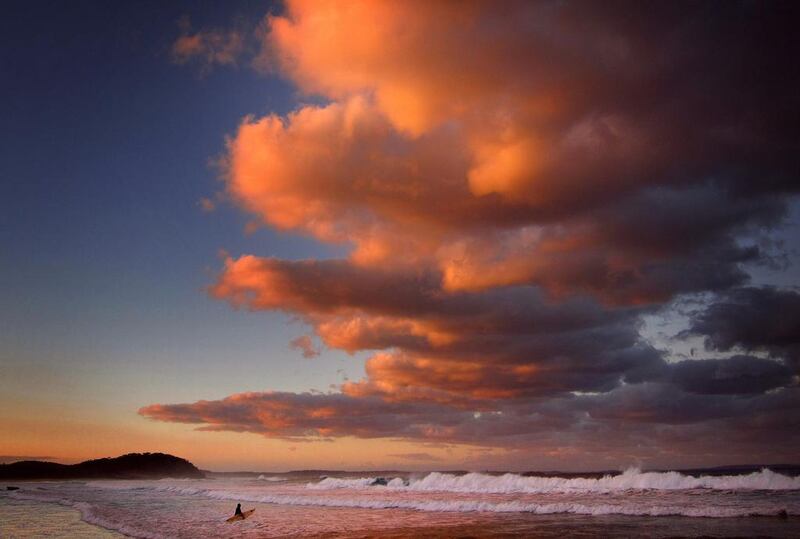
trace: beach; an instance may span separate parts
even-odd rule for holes
[[[693,478],[672,472],[655,474],[630,471],[614,477],[594,478],[526,477],[514,474],[401,474],[390,477],[350,474],[311,478],[309,473],[284,474],[192,480],[23,482],[19,491],[0,493],[0,536],[5,537],[127,537],[153,538],[228,537],[476,537],[485,538],[518,537],[548,538],[555,537],[796,537],[800,535],[800,479],[765,471],[739,476]],[[246,509],[256,508],[254,515],[242,522],[225,523],[238,502]],[[786,510],[786,519],[777,515]]]

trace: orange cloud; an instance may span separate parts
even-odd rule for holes
[[[586,26],[587,13],[547,4],[511,3],[503,10],[486,3],[289,2],[284,16],[269,16],[261,54],[304,90],[330,99],[327,105],[304,106],[284,117],[247,118],[230,144],[228,187],[235,200],[270,226],[307,233],[323,241],[352,244],[351,260],[359,264],[439,268],[446,289],[478,290],[498,286],[541,285],[555,295],[590,294],[610,304],[644,304],[665,301],[677,293],[744,282],[733,266],[748,257],[727,230],[733,223],[722,213],[715,222],[695,220],[690,228],[679,224],[698,202],[726,197],[742,223],[782,212],[768,199],[742,199],[706,178],[715,165],[713,152],[698,154],[696,146],[715,144],[716,131],[700,122],[676,126],[669,109],[655,108],[643,115],[635,105],[647,99],[627,77],[658,77],[646,67],[648,35],[594,12],[605,24]],[[686,272],[686,257],[702,256],[708,245],[699,240],[717,240],[725,254],[707,266],[707,274],[681,282],[672,273]],[[655,261],[647,245],[664,245],[665,232],[676,225],[685,228],[688,241],[672,244],[683,252],[661,252]],[[673,215],[661,215],[661,199],[672,205]],[[720,232],[715,239],[703,235],[707,226]],[[698,176],[690,186],[682,177],[685,173]],[[636,246],[628,240],[636,229]]]
[[[304,335],[293,339],[290,343],[290,347],[301,351],[304,358],[309,359],[319,356],[320,354],[319,350],[314,345],[312,337],[308,335]]]
[[[443,415],[403,432],[410,436],[464,436],[441,411],[492,410],[503,402],[563,398],[573,393],[612,394],[633,400],[650,391],[684,391],[688,372],[718,372],[704,364],[675,375],[661,353],[640,337],[641,317],[685,294],[725,292],[747,283],[746,265],[767,259],[753,239],[772,232],[786,214],[787,193],[796,193],[797,154],[787,113],[797,100],[778,67],[755,86],[748,74],[773,66],[781,44],[743,23],[748,17],[709,17],[701,5],[634,6],[620,15],[617,4],[570,2],[295,1],[287,2],[284,14],[267,17],[259,59],[316,100],[287,114],[245,118],[229,142],[225,182],[232,200],[267,226],[303,234],[350,249],[343,259],[289,261],[247,254],[228,259],[210,294],[241,308],[285,311],[306,321],[326,346],[352,352],[370,350],[365,379],[342,386],[342,408],[309,405],[296,417],[281,406],[295,397],[248,395],[262,413],[241,429],[295,436],[307,430],[327,437],[360,430],[337,423],[347,406],[438,406]],[[148,416],[238,429],[241,424],[218,417],[235,402],[226,400],[206,419],[203,403],[143,411]],[[748,357],[730,365],[735,373],[768,370]],[[181,47],[196,56],[207,41],[188,34]],[[782,28],[780,13],[764,10],[757,14]],[[787,381],[783,371],[759,387]],[[540,425],[526,416],[514,429]],[[687,36],[685,28],[705,29]]]
[[[142,416],[161,421],[198,424],[202,430],[220,430],[261,433],[267,436],[287,439],[322,438],[352,436],[367,438],[377,438],[389,436],[415,438],[426,437],[433,425],[438,422],[441,412],[434,407],[410,404],[393,404],[374,398],[354,399],[344,395],[269,392],[265,393],[245,393],[233,395],[221,401],[200,401],[192,404],[172,405],[152,405],[138,410]],[[471,416],[465,412],[464,419]]]
[[[216,297],[227,299],[235,306],[253,309],[281,309],[300,316],[309,323],[327,346],[353,352],[364,350],[392,350],[378,353],[367,361],[367,380],[344,386],[349,394],[381,394],[390,399],[428,399],[445,402],[553,393],[568,390],[592,391],[616,385],[632,367],[654,370],[661,360],[654,350],[641,344],[633,322],[639,314],[636,310],[607,311],[595,302],[583,300],[563,300],[554,303],[535,289],[470,291],[444,290],[437,270],[411,272],[363,265],[345,260],[317,260],[287,261],[249,256],[226,260],[226,269],[211,290]]]
[[[649,34],[585,5],[603,24],[587,25],[588,14],[569,6],[509,2],[504,9],[489,3],[291,2],[282,16],[269,16],[261,55],[305,92],[325,96],[327,104],[302,106],[285,117],[246,118],[229,144],[227,187],[233,199],[269,226],[309,234],[322,241],[353,246],[347,260],[290,262],[251,256],[229,259],[211,294],[251,309],[280,309],[302,316],[328,346],[348,351],[383,350],[368,361],[366,381],[347,385],[349,392],[426,395],[436,399],[489,398],[614,386],[637,361],[645,371],[659,355],[638,342],[635,307],[658,305],[682,293],[724,289],[747,281],[739,265],[759,255],[737,243],[737,233],[774,220],[783,210],[773,197],[745,197],[706,175],[720,166],[716,151],[696,153],[694,145],[718,146],[714,122],[675,123],[665,99],[644,113],[639,105],[652,99],[634,81],[665,76],[647,63]],[[514,315],[497,311],[508,300],[495,290],[536,286],[535,308],[554,313],[564,308],[579,318],[609,308],[604,323],[556,331],[545,338],[538,328],[517,329]],[[611,336],[608,342],[584,347],[595,331]],[[572,299],[589,296],[603,306],[571,303]],[[561,340],[558,332],[585,332]],[[508,292],[520,302],[527,294]]]
[[[453,77],[463,76],[460,94],[466,98],[485,85],[486,78],[479,73],[481,65],[488,63],[486,55],[469,54],[480,51],[477,43],[466,50],[462,48],[469,34],[477,25],[480,11],[475,3],[448,4],[437,2],[350,2],[346,4],[327,2],[288,2],[286,16],[269,18],[270,30],[266,36],[264,56],[270,56],[307,92],[319,93],[338,99],[362,92],[374,92],[377,104],[397,129],[413,135],[419,135],[464,107],[448,85]],[[456,53],[462,58],[475,58],[473,70],[468,71],[452,61]]]

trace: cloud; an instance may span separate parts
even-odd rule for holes
[[[439,461],[444,460],[429,453],[421,452],[413,452],[411,453],[389,454],[388,457],[392,457],[397,458],[404,460],[423,461]]]
[[[234,305],[255,309],[281,309],[302,317],[311,324],[327,346],[354,352],[361,350],[386,350],[367,359],[368,380],[345,384],[344,390],[351,394],[383,394],[392,398],[429,398],[437,400],[457,400],[461,398],[492,398],[575,390],[590,391],[610,389],[627,377],[645,376],[648,370],[657,369],[661,362],[660,354],[640,340],[636,325],[638,309],[607,310],[595,301],[577,298],[555,303],[535,289],[501,289],[474,293],[442,291],[441,277],[434,272],[413,274],[362,266],[346,260],[321,260],[287,261],[248,256],[226,261],[226,270],[211,291],[217,297],[229,299]]]
[[[341,394],[267,392],[235,394],[220,401],[201,401],[192,404],[170,405],[153,405],[140,409],[139,414],[158,420],[202,425],[203,430],[228,430],[238,432],[255,432],[269,436],[289,439],[315,437],[320,438],[354,436],[366,438],[393,437],[421,438],[435,435],[441,428],[442,422],[454,423],[455,419],[434,406],[419,404],[405,404],[390,403],[378,398],[355,399]],[[469,415],[463,411],[462,416]]]
[[[789,4],[665,4],[565,2],[374,2],[354,3],[289,1],[283,14],[267,16],[258,57],[312,99],[286,115],[246,116],[228,143],[225,180],[230,199],[262,224],[345,247],[348,255],[339,259],[284,260],[249,254],[229,258],[209,293],[241,309],[282,311],[305,321],[326,347],[368,354],[364,379],[347,382],[333,395],[267,393],[234,395],[222,401],[145,407],[141,413],[152,418],[283,437],[356,436],[504,445],[536,441],[551,448],[645,447],[654,455],[674,437],[677,450],[701,454],[709,444],[685,436],[705,427],[737,439],[731,453],[775,441],[793,421],[786,410],[796,409],[797,329],[791,324],[796,292],[751,286],[747,267],[773,259],[760,246],[785,220],[788,204],[797,195],[798,146],[795,126],[797,73],[784,61],[793,30]],[[642,317],[691,294],[717,299],[692,314],[688,334],[706,336],[709,348],[734,357],[694,359],[674,364],[640,334]],[[797,437],[784,435],[788,447],[798,447]],[[311,351],[311,336],[295,345]]]
[[[783,290],[767,287],[759,288],[747,287],[728,290],[721,294],[718,299],[706,308],[695,313],[688,333],[706,337],[706,345],[709,349],[727,351],[739,348],[748,351],[765,351],[779,360],[783,360],[793,366],[795,373],[800,372],[800,293],[794,290]]]
[[[290,341],[290,347],[297,350],[301,351],[304,358],[309,359],[317,357],[320,355],[320,351],[315,346],[312,337],[308,335],[303,335]]]
[[[210,198],[204,197],[199,200],[198,204],[203,212],[209,213],[215,211],[217,206],[216,202]]]
[[[800,392],[797,388],[741,397],[688,393],[664,383],[643,383],[616,388],[610,392],[579,396],[569,395],[543,400],[506,400],[493,403],[495,407],[481,411],[456,410],[435,404],[412,402],[393,403],[376,397],[355,397],[339,394],[283,393],[277,392],[236,394],[218,401],[200,401],[188,404],[153,405],[140,409],[139,414],[155,420],[195,424],[202,430],[248,432],[290,440],[324,440],[343,437],[402,439],[423,442],[445,442],[487,447],[503,447],[517,451],[570,455],[582,462],[608,454],[634,455],[647,459],[686,454],[721,460],[735,455],[748,461],[790,456],[800,442],[798,415],[800,411]]]
[[[203,72],[207,72],[216,66],[236,66],[242,56],[246,51],[246,43],[247,37],[243,29],[192,31],[188,18],[183,18],[180,22],[181,34],[171,46],[170,53],[172,61],[178,64],[194,63],[200,66]]]
[[[749,356],[734,356],[730,358],[715,360],[687,360],[671,365],[671,378],[674,383],[688,392],[704,394],[759,394],[773,389],[793,385],[793,371],[781,362]]]

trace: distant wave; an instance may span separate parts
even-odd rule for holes
[[[372,487],[374,483],[378,478],[374,477],[350,478],[339,478],[327,477],[316,483],[309,483],[305,486],[310,489],[319,490],[342,489],[358,489]],[[398,477],[387,481],[385,487],[396,488],[401,488],[407,486],[403,479]]]
[[[283,477],[271,476],[266,476],[262,474],[257,477],[257,480],[261,481],[278,482],[282,482],[287,481],[287,478]]]
[[[433,472],[420,479],[412,480],[406,485],[401,478],[395,478],[387,482],[386,486],[371,486],[376,478],[370,477],[350,479],[326,478],[316,483],[308,483],[307,488],[316,490],[372,488],[413,491],[433,491],[475,493],[548,493],[603,492],[635,489],[676,490],[704,489],[723,490],[800,490],[800,477],[790,477],[766,469],[746,475],[712,476],[693,477],[675,472],[645,472],[632,468],[616,476],[607,475],[599,479],[548,477],[528,477],[510,473],[498,476],[476,473],[458,475]]]
[[[640,504],[633,500],[629,503],[585,504],[571,501],[544,503],[518,501],[458,500],[393,499],[379,496],[373,497],[328,497],[316,495],[258,494],[243,491],[198,489],[178,487],[154,487],[160,491],[166,491],[184,495],[197,495],[220,500],[232,500],[287,505],[377,509],[397,508],[441,512],[477,512],[555,514],[566,513],[588,515],[667,516],[677,516],[723,518],[757,516],[774,516],[784,507],[776,505],[768,507],[754,508],[719,506],[689,506]]]

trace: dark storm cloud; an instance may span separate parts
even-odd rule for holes
[[[736,356],[726,359],[698,360],[687,360],[671,365],[671,381],[679,387],[691,393],[708,394],[757,394],[773,389],[790,385],[793,379],[793,372],[786,365],[772,360],[748,356]]]
[[[706,337],[706,344],[710,349],[726,351],[738,348],[749,351],[763,351],[790,364],[796,372],[800,369],[800,293],[794,290],[782,290],[768,287],[760,288],[747,287],[729,290],[721,294],[719,299],[703,310],[695,314],[689,332]]]

